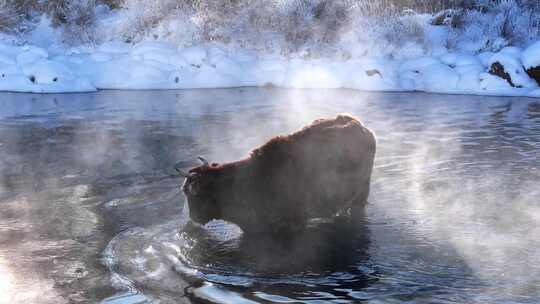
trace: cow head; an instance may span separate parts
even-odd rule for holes
[[[221,219],[221,209],[218,200],[220,186],[219,181],[219,171],[215,169],[215,164],[210,165],[204,158],[199,157],[199,160],[203,163],[200,166],[193,168],[186,173],[176,169],[185,179],[182,189],[187,198],[188,206],[189,206],[190,218],[197,223],[204,224],[214,219]]]

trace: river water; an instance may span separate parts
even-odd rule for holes
[[[164,91],[104,91],[88,94],[41,95],[0,93],[0,303],[97,303],[116,304],[147,303],[534,303],[540,302],[540,102],[535,99],[395,93],[370,93],[345,90],[290,90],[256,88],[248,89]],[[352,223],[312,222],[306,232],[285,240],[244,236],[237,226],[216,220],[203,227],[188,224],[186,203],[173,167],[189,168],[197,164],[196,156],[202,155],[214,162],[231,161],[247,155],[250,150],[275,135],[289,133],[319,117],[332,117],[343,111],[357,116],[377,134],[378,148],[366,216]]]

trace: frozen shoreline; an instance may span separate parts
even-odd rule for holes
[[[368,91],[415,91],[435,93],[479,95],[540,97],[540,86],[526,74],[524,68],[529,68],[540,62],[540,47],[537,43],[524,50],[516,47],[507,47],[496,53],[486,52],[480,54],[443,52],[439,55],[397,60],[373,57],[345,59],[315,59],[289,58],[279,55],[263,55],[247,50],[230,50],[214,45],[200,47],[180,48],[161,42],[146,42],[135,45],[113,42],[103,44],[97,47],[83,47],[64,49],[52,47],[48,50],[32,46],[16,46],[0,42],[0,91],[44,93],[90,92],[102,89],[122,89],[127,90],[218,88],[273,86],[283,88],[341,88]],[[508,81],[487,72],[495,62],[499,62],[509,74],[514,85],[522,88],[512,87]]]

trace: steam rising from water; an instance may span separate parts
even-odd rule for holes
[[[2,124],[0,197],[6,207],[1,214],[2,220],[13,217],[23,220],[22,228],[28,235],[48,233],[58,239],[72,239],[86,245],[85,236],[94,242],[100,221],[85,208],[77,209],[86,202],[105,205],[105,209],[117,223],[114,233],[127,228],[110,245],[116,255],[111,267],[148,290],[181,290],[177,273],[164,266],[181,265],[192,271],[191,266],[178,261],[180,246],[176,228],[180,225],[179,194],[177,180],[167,179],[176,164],[187,168],[196,164],[196,155],[202,155],[215,162],[231,161],[246,156],[249,151],[277,134],[288,134],[317,118],[334,116],[345,111],[357,116],[378,136],[378,149],[368,212],[368,228],[371,233],[370,258],[365,265],[378,280],[374,285],[381,289],[391,289],[392,284],[427,286],[431,284],[439,289],[454,288],[453,294],[467,295],[454,301],[507,302],[539,298],[540,216],[539,194],[540,108],[534,101],[477,97],[435,96],[420,94],[371,94],[342,90],[297,90],[241,89],[235,90],[164,92],[100,92],[95,99],[78,95],[64,99],[45,95],[38,103],[25,99],[27,95],[6,98],[1,120]],[[33,214],[49,214],[52,201],[63,217],[73,219],[68,226],[57,225],[53,219],[39,218]],[[9,265],[0,264],[0,279],[10,280],[15,274],[10,252],[0,249],[0,254],[8,256]],[[40,252],[19,246],[18,253],[34,257]],[[16,242],[11,238],[0,238],[6,248],[14,248]],[[92,271],[91,265],[85,261],[81,271]],[[448,276],[459,285],[449,287]],[[57,248],[74,248],[64,242]],[[29,150],[23,149],[32,142],[36,144]],[[28,203],[23,203],[22,197],[30,198]],[[78,263],[68,263],[76,270]],[[153,104],[146,100],[162,100]]]
[[[258,110],[227,114],[221,118],[223,122],[215,129],[206,129],[198,139],[201,145],[209,147],[208,155],[211,161],[230,161],[246,156],[246,152],[277,134],[286,134],[321,117],[330,117],[340,112],[353,112],[378,136],[378,152],[373,180],[370,211],[372,218],[388,217],[388,222],[405,223],[403,235],[421,235],[426,242],[448,244],[478,278],[488,285],[489,292],[504,297],[531,294],[540,297],[538,281],[540,270],[536,262],[540,253],[534,248],[540,248],[540,209],[537,185],[540,175],[537,169],[540,138],[537,111],[526,102],[488,104],[491,100],[473,105],[469,111],[453,116],[456,111],[463,111],[465,101],[457,101],[462,97],[442,96],[428,97],[434,104],[410,102],[407,95],[396,95],[395,102],[407,103],[406,109],[390,109],[392,102],[376,104],[377,94],[354,98],[355,92],[347,92],[344,98],[336,98],[333,91],[294,90],[272,98],[278,105],[263,122],[258,118]],[[422,113],[422,119],[417,119],[418,112]]]
[[[13,275],[11,273],[5,266],[5,262],[2,260],[0,260],[0,303],[9,303],[10,299],[13,297],[14,281]]]
[[[391,122],[394,127],[385,127],[378,131],[381,147],[374,178],[376,185],[371,199],[375,209],[386,208],[383,212],[393,212],[392,217],[411,219],[415,224],[406,228],[416,228],[421,235],[433,242],[448,242],[476,276],[490,286],[488,292],[511,299],[513,295],[533,294],[540,297],[537,278],[540,273],[540,267],[534,262],[538,257],[538,240],[540,223],[537,180],[539,180],[537,152],[532,152],[539,147],[540,133],[527,134],[522,131],[530,127],[539,128],[522,116],[527,112],[527,104],[514,104],[500,107],[503,111],[494,111],[487,126],[480,129],[473,129],[476,120],[482,119],[481,115],[465,115],[459,118],[460,128],[453,127],[454,121],[449,121],[443,117],[453,110],[451,105],[438,106],[433,109],[424,123],[412,127],[413,131],[406,135],[400,134],[399,121],[407,119],[407,112],[400,117],[389,116],[381,121]],[[394,159],[386,157],[387,151],[399,151]],[[391,206],[380,203],[391,196]],[[369,125],[377,130],[378,122]],[[398,178],[388,178],[397,173]],[[485,300],[478,295],[480,302]]]

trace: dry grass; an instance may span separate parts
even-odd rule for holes
[[[8,3],[4,2],[0,4],[0,31],[10,33],[15,30],[18,26],[23,16],[13,7],[11,7]]]
[[[31,18],[30,11],[35,10],[38,4],[36,0],[0,0],[0,31],[8,33],[17,33],[25,31],[28,27],[27,21]]]

